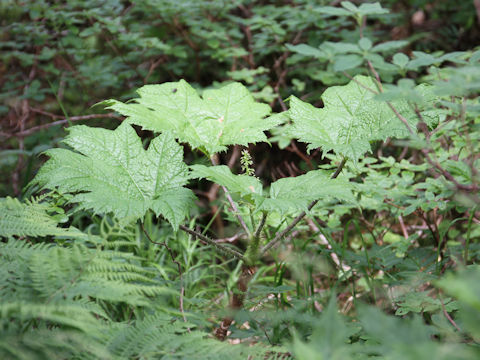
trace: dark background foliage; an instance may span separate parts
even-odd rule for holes
[[[135,2],[115,0],[101,1],[30,1],[2,0],[0,4],[1,33],[0,106],[2,146],[0,195],[20,195],[21,189],[32,178],[40,160],[38,154],[63,136],[62,127],[77,120],[77,116],[104,113],[101,107],[91,107],[106,98],[129,99],[142,84],[159,83],[184,79],[201,88],[232,80],[243,81],[262,100],[269,102],[275,111],[282,111],[283,99],[293,94],[318,103],[319,96],[328,85],[342,83],[349,79],[332,72],[327,63],[306,60],[288,50],[284,45],[306,43],[315,47],[326,41],[352,41],[359,37],[351,22],[343,18],[332,18],[315,10],[322,5],[329,5],[329,1],[158,1],[150,0]],[[381,5],[392,10],[387,16],[369,18],[365,32],[376,41],[398,39],[410,41],[404,50],[408,55],[415,50],[428,51],[458,51],[472,48],[480,36],[477,14],[473,1],[383,1]],[[268,152],[273,159],[263,159],[264,148],[252,149],[256,162],[267,168],[262,172],[280,177],[299,173],[300,162],[305,161],[302,146],[292,144],[283,151]],[[84,121],[89,124],[115,125],[118,121],[93,117]],[[50,126],[55,122],[61,122],[59,126]]]
[[[0,355],[24,359],[95,358],[233,358],[364,359],[478,358],[480,299],[478,260],[480,256],[479,170],[480,166],[480,84],[480,0],[386,0],[379,3],[390,12],[360,19],[332,14],[331,6],[341,9],[341,1],[313,0],[182,0],[68,0],[0,0],[0,209],[31,218],[13,231],[0,227],[0,299]],[[345,85],[357,74],[381,78],[386,90],[383,100],[406,99],[413,108],[417,105],[414,84],[431,83],[439,99],[434,109],[442,116],[439,124],[420,123],[417,137],[372,143],[372,152],[343,168],[342,175],[356,186],[357,205],[322,199],[281,246],[260,259],[242,310],[228,313],[228,299],[242,275],[239,264],[148,213],[142,223],[123,224],[108,215],[76,210],[65,194],[50,193],[23,205],[7,195],[27,202],[36,188],[26,188],[46,159],[41,152],[60,146],[69,126],[79,124],[114,129],[124,118],[97,104],[105,99],[131,100],[140,86],[184,79],[200,92],[235,81],[243,82],[257,100],[269,104],[276,114],[288,109],[291,94],[317,107],[323,107],[321,96],[328,87]],[[291,138],[288,120],[269,132],[269,142],[249,145],[253,171],[266,185],[280,178],[297,176],[315,169],[332,169],[339,160],[332,152],[325,154]],[[198,198],[187,225],[242,251],[248,246],[219,186],[204,180],[189,183]],[[226,344],[207,338],[226,314],[236,319]],[[233,146],[217,160],[241,174],[242,146]],[[272,214],[265,228],[267,241],[297,214]],[[185,146],[185,163],[207,163],[200,153]],[[136,128],[146,146],[155,134]],[[188,323],[183,322],[180,306],[184,306]],[[351,1],[359,6],[373,1]],[[0,224],[9,220],[0,213]],[[241,341],[249,346],[231,347]]]

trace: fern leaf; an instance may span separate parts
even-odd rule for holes
[[[5,319],[12,318],[25,321],[25,320],[40,319],[80,330],[86,333],[99,331],[99,325],[96,319],[89,311],[78,305],[73,303],[69,304],[37,304],[20,301],[0,303],[0,319]]]
[[[23,236],[60,236],[83,237],[87,236],[77,229],[72,227],[68,228],[62,228],[58,227],[58,221],[49,213],[50,207],[46,204],[33,201],[26,203],[22,203],[17,199],[8,197],[6,198],[0,198],[0,237]]]
[[[182,80],[178,82],[165,83],[160,85],[145,85],[137,91],[141,98],[135,99],[135,103],[127,104],[112,100],[104,102],[108,107],[128,117],[127,122],[139,125],[143,128],[157,132],[170,131],[182,142],[186,142],[193,148],[203,150],[210,155],[226,150],[228,145],[244,145],[267,140],[264,132],[279,123],[275,118],[263,119],[272,111],[268,105],[255,102],[248,89],[239,83],[233,83],[218,89],[205,90],[202,98],[186,81]]]
[[[58,303],[73,302],[77,303],[82,299],[94,299],[115,302],[121,301],[128,304],[145,306],[149,304],[152,298],[156,298],[160,295],[169,295],[174,294],[176,290],[157,277],[158,273],[138,265],[129,262],[137,259],[127,254],[105,251],[92,250],[80,245],[76,245],[70,248],[65,248],[58,246],[23,245],[28,243],[17,241],[10,241],[6,244],[0,243],[0,301],[13,301],[17,299],[45,301]],[[90,309],[93,313],[104,316],[100,308]]]
[[[308,149],[322,148],[325,153],[332,150],[336,153],[355,161],[362,157],[365,153],[371,150],[370,142],[377,140],[383,140],[389,137],[405,138],[409,135],[408,129],[397,117],[387,104],[375,99],[375,94],[367,89],[377,90],[375,84],[371,78],[358,75],[350,83],[344,86],[335,86],[327,89],[322,96],[324,107],[319,109],[292,96],[290,102],[289,116],[293,122],[291,134],[303,142],[309,143]],[[415,129],[418,117],[405,100],[391,102],[407,120],[411,128]]]
[[[195,330],[187,331],[188,327],[194,327],[194,325],[172,321],[171,317],[157,312],[156,314],[147,317],[132,324],[123,324],[107,333],[105,342],[110,352],[122,359],[133,358],[170,359],[203,359],[207,360],[220,359],[239,359],[254,358],[261,359],[266,358],[267,349],[260,345],[246,346],[242,344],[234,345],[208,338],[206,333]]]
[[[14,326],[10,323],[8,327],[8,331],[3,331],[0,337],[0,358],[11,360],[44,360],[67,359],[79,359],[112,360],[112,357],[101,343],[90,334],[85,334],[73,329],[44,327],[40,329],[31,329],[27,331],[18,330],[23,327],[19,325]]]
[[[123,123],[114,131],[98,128],[93,128],[81,125],[70,128],[70,133],[64,141],[75,150],[53,149],[45,152],[50,158],[40,170],[33,182],[39,184],[42,188],[53,189],[57,188],[60,192],[73,194],[72,202],[78,203],[80,209],[92,209],[98,213],[111,213],[119,219],[135,220],[144,216],[147,210],[152,209],[157,215],[162,215],[176,228],[185,217],[194,197],[192,191],[183,187],[188,182],[188,168],[183,162],[183,151],[170,134],[165,133],[152,140],[147,150],[144,150],[140,139],[130,125]]]

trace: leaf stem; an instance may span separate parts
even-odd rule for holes
[[[442,309],[443,314],[456,330],[460,333],[462,333],[462,331],[456,323],[448,313],[445,306],[444,302],[440,293],[440,292],[438,293],[440,302]]]
[[[157,242],[153,241],[149,234],[147,232],[142,222],[140,222],[140,225],[144,233],[147,238],[151,243],[163,246],[168,252],[171,258],[172,262],[176,264],[178,269],[180,284],[180,289],[179,308],[183,318],[184,322],[188,322],[187,321],[184,310],[184,305],[183,301],[184,295],[183,274],[182,272],[180,263],[176,260],[172,250],[167,244],[165,241],[161,242]],[[187,330],[190,332],[190,329]]]
[[[228,190],[225,186],[221,185],[222,188],[226,196],[235,215],[239,221],[246,234],[250,237],[250,231],[247,226],[245,222],[240,214],[238,209],[231,196]],[[212,165],[218,165],[216,159],[215,161],[215,156],[210,157]]]
[[[215,247],[219,251],[229,255],[233,256],[238,259],[243,261],[244,259],[244,255],[239,252],[223,245],[222,245],[200,233],[187,227],[183,225],[180,225],[179,228],[184,231],[192,235],[197,237],[202,241],[206,243]]]
[[[260,255],[265,253],[283,239],[303,218],[307,214],[303,210],[285,229],[278,233],[276,235],[271,241],[260,250]],[[343,168],[345,164],[347,159],[343,158],[341,162],[332,176],[331,179],[337,178]],[[306,211],[309,211],[317,204],[319,200],[318,199],[311,202],[308,206]]]
[[[259,237],[260,237],[261,232],[265,224],[267,217],[267,212],[263,212],[262,214],[262,218],[260,224],[258,226],[256,231],[255,232],[254,237],[258,238]]]

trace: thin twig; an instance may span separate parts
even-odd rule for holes
[[[284,230],[276,234],[276,236],[266,245],[260,250],[260,254],[264,254],[271,248],[276,245],[279,241],[283,239],[285,235],[289,233],[303,218],[307,213],[302,211]],[[337,178],[343,168],[345,164],[347,159],[345,157],[341,162],[332,176],[331,179]],[[313,200],[306,209],[309,211],[317,204],[319,200]]]
[[[287,111],[288,109],[285,103],[279,94],[277,97],[278,103],[279,101],[280,106],[282,109],[282,111]]]
[[[312,170],[314,169],[314,167],[310,158],[300,151],[295,143],[292,140],[291,145],[284,149],[286,150],[296,154],[297,155],[306,162],[307,166]]]
[[[25,137],[35,132],[57,125],[65,124],[71,121],[77,121],[93,119],[100,118],[109,118],[122,119],[118,115],[112,114],[90,114],[92,115],[74,116],[60,120],[45,124],[36,126],[23,131],[11,134],[4,134],[7,138],[14,137]],[[35,112],[40,112],[39,110]]]
[[[430,165],[438,170],[445,178],[454,183],[457,189],[461,190],[470,191],[474,191],[478,190],[476,186],[472,184],[472,186],[460,184],[448,171],[444,169],[438,161],[432,159],[429,154],[430,150],[428,149],[421,149],[421,151],[427,161]],[[400,120],[404,123],[410,133],[410,134],[414,135],[415,133],[411,128],[408,123],[405,117],[403,117],[391,103],[387,101],[387,104],[391,109],[397,117]],[[429,137],[427,131],[425,134],[427,141],[429,145]],[[422,120],[422,118],[419,119]]]
[[[56,119],[63,118],[63,116],[62,115],[58,115],[44,110],[42,109],[37,108],[30,106],[29,109],[33,112],[38,113],[51,117],[52,119]]]
[[[444,315],[450,323],[454,326],[456,330],[460,333],[462,332],[461,330],[453,319],[448,313],[446,310],[443,300],[440,295],[439,298],[442,307],[442,311]]]
[[[248,236],[250,233],[250,231],[247,226],[245,222],[240,214],[238,209],[231,196],[228,190],[224,185],[221,186],[231,206],[233,211],[240,223],[242,227]]]
[[[276,59],[272,67],[276,74],[277,78],[276,85],[272,86],[274,91],[277,95],[277,98],[270,103],[270,107],[273,107],[277,99],[283,111],[287,110],[285,103],[283,101],[279,91],[281,84],[285,85],[285,77],[289,74],[289,69],[287,65],[282,71],[281,67],[282,63],[286,65],[286,61],[290,53],[288,49],[283,52],[283,54]],[[299,30],[291,41],[292,44],[295,45],[299,42],[304,31],[304,29]]]
[[[208,200],[211,205],[211,212],[215,217],[214,221],[215,221],[217,233],[220,239],[221,238],[225,237],[224,232],[224,227],[223,222],[220,216],[218,216],[219,212],[219,207],[215,204],[214,205],[214,201],[217,197],[218,191],[220,185],[213,183],[207,193],[205,193]],[[226,165],[231,169],[234,165],[238,158],[240,154],[240,150],[238,145],[233,147],[232,154]]]
[[[202,234],[183,225],[178,226],[181,230],[186,232],[192,235],[197,237],[202,241],[208,244],[213,246],[221,252],[233,256],[239,260],[243,260],[244,259],[243,254],[237,251],[223,245],[222,245],[214,240],[211,239]]]
[[[403,218],[400,214],[398,217],[398,219],[402,230],[403,236],[406,238],[404,239],[408,239],[409,235],[404,223]]]
[[[337,254],[333,249],[326,237],[322,234],[319,228],[314,222],[313,220],[307,217],[306,219],[307,223],[311,229],[312,230],[316,233],[319,234],[319,240],[320,244],[325,245],[330,252],[330,256],[332,260],[336,265],[338,268],[345,272],[346,271],[350,270],[350,267],[349,267],[341,262]]]
[[[377,84],[379,92],[383,93],[383,87],[381,82],[380,77],[378,73],[373,66],[370,60],[367,60],[367,63],[369,68],[373,74],[376,80],[377,80]]]
[[[144,223],[140,223],[142,229],[144,233],[147,238],[151,243],[156,244],[162,246],[166,248],[171,258],[172,262],[176,264],[178,269],[179,276],[180,282],[180,291],[179,306],[184,322],[187,322],[186,316],[185,316],[183,300],[184,295],[183,276],[180,263],[176,260],[172,250],[166,243],[165,241],[161,242],[157,242],[153,241],[147,232],[143,224]],[[190,332],[189,328],[188,331]]]
[[[25,158],[23,152],[25,148],[24,139],[21,137],[16,140],[18,141],[19,155],[16,166],[12,174],[12,186],[15,196],[18,196],[20,193],[20,175],[24,165]],[[20,131],[24,131],[26,121],[30,115],[29,103],[28,99],[23,99],[21,102],[21,116],[18,121],[16,128],[20,128]],[[23,93],[26,94],[36,74],[36,71],[38,60],[36,56],[29,74],[26,84],[23,89]]]
[[[148,80],[152,73],[158,66],[167,61],[168,61],[168,57],[166,56],[161,56],[155,61],[151,61],[148,72],[143,81],[145,85],[146,83],[147,85]]]
[[[248,289],[248,285],[254,275],[256,271],[255,267],[249,266],[242,263],[241,273],[237,282],[237,286],[238,292],[234,292],[229,305],[230,309],[234,311],[242,308],[246,294]],[[225,340],[228,330],[234,319],[230,316],[225,316],[227,317],[223,318],[218,328],[215,329],[214,334],[217,339],[221,341]]]
[[[119,50],[115,44],[116,40],[113,33],[109,31],[106,26],[101,28],[100,36],[109,46],[114,52],[123,62],[126,65],[137,74],[138,78],[143,79],[142,75],[135,64],[126,59],[124,52]],[[89,22],[93,27],[94,21],[92,18],[93,17],[88,17]]]
[[[467,192],[472,191],[474,192],[478,190],[478,186],[474,185],[476,184],[470,185],[465,185],[461,184],[446,170],[436,161],[431,158],[427,149],[423,149],[420,151],[424,154],[425,158],[429,164],[438,170],[445,178],[454,183],[454,185],[458,188],[456,189],[467,191]]]
[[[413,131],[405,117],[401,115],[391,102],[387,101],[386,102],[386,103],[394,113],[399,120],[404,124],[409,132],[413,135],[416,133]]]

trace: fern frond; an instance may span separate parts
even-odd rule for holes
[[[70,228],[62,228],[58,227],[58,221],[50,213],[50,206],[45,203],[41,203],[37,200],[31,200],[26,203],[22,203],[17,199],[8,197],[6,198],[0,198],[0,237],[25,236],[37,237],[48,236],[58,236],[81,237],[87,236],[77,229],[72,227]]]
[[[61,302],[67,299],[98,299],[137,305],[148,305],[151,299],[160,295],[172,294],[173,290],[158,278],[158,273],[128,262],[136,259],[129,254],[92,250],[80,245],[75,245],[70,248],[23,245],[21,241],[10,241],[6,244],[0,244],[0,296],[5,302],[9,299],[22,298],[27,299],[34,297],[41,301],[54,302]]]
[[[83,332],[92,334],[101,331],[100,325],[95,317],[84,307],[74,303],[62,304],[58,303],[46,304],[38,304],[30,302],[18,301],[12,302],[0,303],[0,318],[5,319],[21,321],[33,320],[38,321],[46,321],[50,323],[80,330]]]
[[[125,324],[113,329],[107,334],[106,346],[110,351],[121,359],[133,358],[168,359],[205,359],[209,360],[218,359],[227,359],[231,360],[252,358],[253,359],[263,359],[267,351],[261,345],[246,346],[241,344],[232,346],[233,345],[208,338],[208,334],[196,330],[186,331],[189,327],[193,328],[193,325],[175,321],[164,314],[149,315],[144,319],[131,324]]]
[[[78,331],[61,328],[47,328],[43,325],[41,329],[31,329],[19,335],[19,328],[11,328],[1,333],[0,342],[0,358],[7,360],[44,360],[67,359],[83,359],[87,357],[98,360],[111,360],[112,356],[99,341],[88,335]]]

